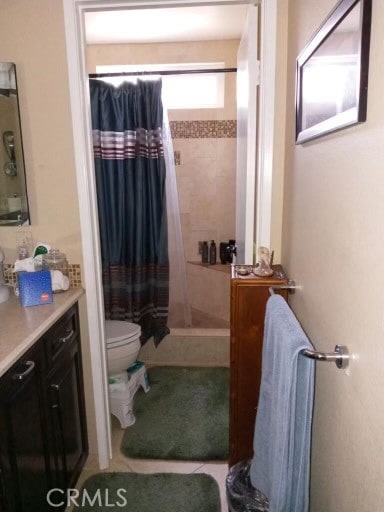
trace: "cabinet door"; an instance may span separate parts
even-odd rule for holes
[[[262,363],[262,354],[264,327],[264,320],[267,301],[269,297],[269,286],[276,284],[282,284],[286,281],[259,279],[239,280],[231,279],[231,338],[230,361],[231,370],[230,393],[230,448],[229,465],[231,466],[242,460],[253,458],[253,445],[254,431],[261,379]],[[280,291],[282,295],[287,299],[287,291]]]
[[[1,505],[0,510],[8,512],[43,512],[48,510],[46,495],[51,486],[49,466],[46,417],[44,413],[46,401],[43,392],[42,377],[43,357],[41,344],[37,343],[34,348],[30,351],[0,379],[0,433]]]
[[[265,306],[269,295],[268,288],[264,286],[258,286],[253,283],[242,283],[232,287],[231,308],[231,379],[230,432],[230,465],[252,457],[253,451],[253,434],[260,386],[262,349]]]
[[[50,412],[52,431],[53,450],[55,465],[55,487],[65,489],[74,485],[87,456],[88,451],[86,429],[84,399],[82,378],[81,355],[76,341],[65,354],[59,366],[53,372],[49,379],[48,384],[50,399]]]

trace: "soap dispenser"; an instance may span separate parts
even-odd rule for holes
[[[3,269],[4,255],[4,254],[0,247],[0,303],[2,303],[8,300],[9,296],[9,289],[5,284]]]
[[[202,248],[202,263],[208,263],[209,259],[208,258],[208,254],[209,250],[207,241],[203,241]]]

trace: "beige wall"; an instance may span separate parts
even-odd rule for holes
[[[151,44],[121,44],[99,45],[88,45],[87,56],[88,71],[92,73],[96,72],[96,65],[162,64],[174,63],[217,62],[224,62],[226,67],[236,67],[238,40],[225,40],[221,41],[209,41]],[[169,116],[170,120],[197,120],[236,119],[236,105],[235,101],[236,87],[236,74],[232,73],[225,76],[225,109],[171,110]]]
[[[271,249],[275,250],[274,261],[277,263],[281,261],[281,256],[283,213],[284,179],[285,171],[285,142],[286,120],[286,98],[287,76],[287,54],[288,22],[288,4],[289,0],[279,0],[277,8],[278,13],[277,26],[277,39],[276,44],[277,48],[276,65],[275,104],[275,114],[274,118],[275,130],[273,145],[273,156],[271,218]]]
[[[0,30],[0,61],[10,61],[16,64],[29,200],[32,225],[21,230],[31,232],[35,242],[42,241],[52,244],[66,253],[70,263],[82,263],[82,258],[77,191],[76,187],[66,57],[64,22],[61,2],[49,0],[19,0],[1,3]],[[90,446],[91,453],[96,450],[92,388],[90,372],[89,344],[86,322],[85,298],[80,301],[83,353]],[[0,226],[0,246],[4,249],[7,263],[15,259],[15,245],[18,228]]]
[[[317,349],[331,351],[336,343],[347,345],[354,356],[349,376],[330,364],[318,363],[317,368],[313,438],[311,512],[380,511],[384,506],[384,444],[383,440],[384,418],[384,401],[381,396],[384,385],[384,327],[383,318],[384,304],[383,281],[384,241],[382,223],[384,216],[384,94],[384,40],[382,36],[382,21],[384,17],[384,1],[373,0],[373,12],[367,122],[298,147],[294,146],[294,80],[295,58],[327,14],[334,6],[335,0],[290,0],[287,146],[287,167],[284,219],[283,262],[289,274],[303,288],[289,301]]]
[[[77,195],[74,164],[65,45],[64,24],[61,2],[48,0],[19,0],[15,2],[2,2],[0,21],[0,61],[10,61],[16,63],[22,129],[30,210],[32,225],[26,229],[32,233],[35,242],[44,241],[59,248],[67,254],[70,263],[81,263],[81,243]],[[0,246],[5,250],[7,262],[12,262],[15,256],[15,241],[17,228],[7,227],[0,227]]]

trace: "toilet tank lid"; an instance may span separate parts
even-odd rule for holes
[[[105,325],[107,342],[111,342],[120,341],[128,338],[139,337],[141,333],[141,329],[140,325],[134,323],[122,321],[110,320],[106,320]]]

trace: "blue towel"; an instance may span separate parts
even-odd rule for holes
[[[268,301],[266,310],[262,362],[262,373],[259,402],[256,420],[254,442],[254,453],[250,473],[252,485],[264,494],[269,500],[269,512],[307,512],[309,500],[310,453],[314,382],[314,361],[300,354],[301,349],[314,349],[286,301],[280,295],[273,295]]]

